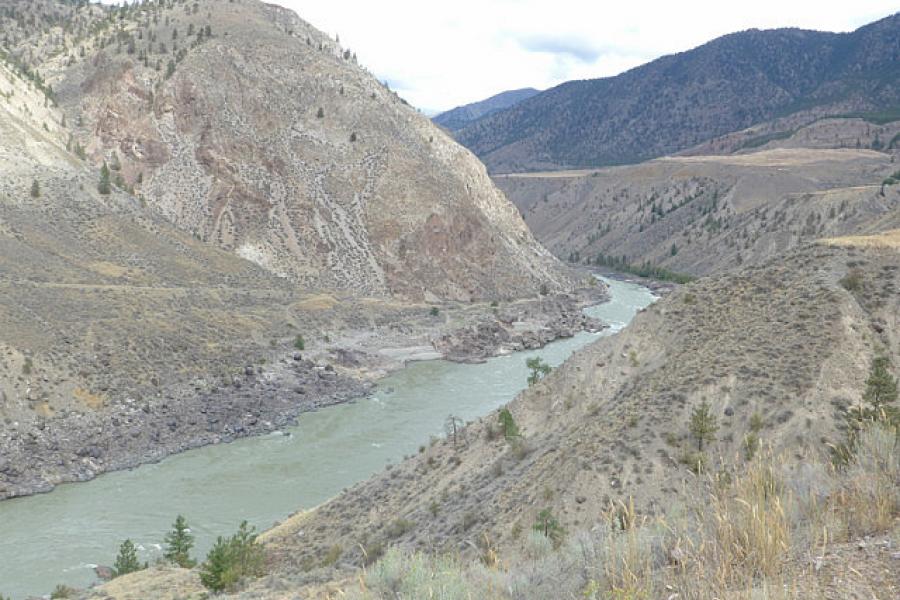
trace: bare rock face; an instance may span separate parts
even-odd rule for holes
[[[570,286],[569,274],[532,237],[515,209],[492,183],[479,161],[355,63],[355,56],[287,10],[248,0],[226,3],[200,2],[197,9],[150,7],[126,12],[115,42],[100,48],[95,39],[83,58],[47,66],[61,105],[92,158],[120,164],[122,180],[177,226],[256,263],[279,276],[308,287],[412,298],[472,299],[532,295],[543,285],[554,291]]]

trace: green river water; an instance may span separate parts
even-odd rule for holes
[[[230,535],[243,519],[263,530],[295,511],[317,505],[414,451],[433,435],[442,435],[445,417],[451,413],[465,420],[477,418],[512,400],[526,385],[525,359],[537,355],[556,367],[574,351],[602,335],[611,335],[625,326],[637,311],[656,300],[647,288],[630,283],[604,279],[610,288],[611,301],[585,310],[612,326],[600,334],[582,333],[537,350],[498,357],[481,364],[458,364],[440,360],[414,363],[380,381],[372,397],[300,416],[299,425],[285,432],[192,450],[137,469],[106,474],[88,482],[62,485],[50,493],[0,502],[0,593],[15,600],[48,593],[59,583],[81,587],[95,582],[93,567],[97,564],[111,565],[122,539],[131,538],[139,547],[141,560],[153,560],[161,554],[160,543],[177,514],[185,515],[197,539],[196,555],[202,558],[217,535]]]

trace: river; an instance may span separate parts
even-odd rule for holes
[[[526,359],[537,355],[556,367],[574,351],[600,336],[613,334],[628,324],[636,312],[656,300],[648,289],[631,283],[603,279],[610,286],[611,300],[585,310],[612,326],[598,335],[585,332],[537,350],[498,357],[481,364],[458,364],[440,360],[413,363],[381,380],[370,398],[301,415],[298,426],[284,432],[195,449],[137,469],[106,474],[88,482],[61,485],[51,493],[0,502],[0,593],[15,600],[50,592],[57,583],[83,588],[94,581],[93,565],[112,565],[120,542],[129,537],[139,546],[141,560],[151,561],[161,555],[160,543],[177,514],[185,515],[197,539],[196,555],[202,558],[217,535],[230,535],[243,519],[264,530],[297,509],[313,507],[413,452],[433,435],[442,435],[444,421],[450,413],[467,421],[483,415],[512,400],[526,385]]]

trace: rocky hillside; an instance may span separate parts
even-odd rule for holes
[[[471,299],[531,295],[542,286],[559,290],[572,284],[567,272],[535,242],[515,210],[492,184],[479,161],[359,66],[355,56],[289,11],[254,0],[146,3],[106,9],[74,3],[30,0],[26,2],[0,2],[7,22],[17,23],[3,52],[47,85],[65,117],[72,140],[98,168],[104,161],[114,169],[114,182],[131,191],[182,230],[258,264],[271,273],[305,287],[409,298]]]
[[[331,501],[271,532],[269,539],[283,569],[302,569],[318,563],[336,543],[343,548],[342,563],[362,562],[360,544],[371,549],[380,544],[450,550],[478,540],[486,532],[500,548],[532,525],[541,509],[551,506],[565,528],[591,527],[613,501],[633,499],[641,515],[659,514],[684,492],[696,487],[694,476],[682,462],[696,448],[687,428],[691,411],[706,399],[720,425],[715,442],[705,451],[711,464],[740,456],[750,433],[779,451],[789,449],[792,462],[827,450],[824,443],[841,441],[841,411],[859,401],[874,354],[900,359],[900,293],[900,248],[896,234],[811,245],[765,265],[736,274],[704,279],[682,288],[644,311],[619,335],[599,340],[574,356],[540,384],[529,389],[507,407],[525,438],[521,446],[504,441],[495,413],[467,427],[464,441],[444,440]]]
[[[604,597],[590,590],[642,585],[655,565],[666,572],[659,590],[678,585],[687,598],[711,598],[715,589],[744,590],[780,581],[772,575],[785,569],[789,598],[842,597],[849,588],[874,597],[900,589],[890,553],[892,533],[870,550],[871,536],[848,547],[832,545],[861,534],[881,536],[900,508],[896,492],[880,496],[891,504],[883,520],[862,518],[860,505],[838,505],[826,516],[817,503],[868,498],[877,491],[829,480],[828,445],[843,441],[846,409],[860,403],[874,356],[889,357],[895,376],[900,355],[900,231],[871,236],[833,239],[809,245],[755,269],[701,280],[680,288],[640,314],[621,334],[591,344],[507,406],[516,437],[496,412],[467,426],[455,439],[435,440],[415,455],[322,505],[298,514],[263,536],[274,573],[253,583],[239,598],[278,598],[316,582],[336,580],[320,598],[333,597],[337,589],[372,589],[364,598],[389,598],[405,585],[451,589],[463,584],[441,578],[447,569],[464,569],[467,561],[400,567],[394,548],[481,559],[472,568],[491,598]],[[89,597],[117,591],[122,598],[155,597],[166,587],[199,594],[197,576],[182,570],[162,570],[112,583]],[[698,532],[726,554],[703,559],[728,571],[702,574],[709,579],[700,584],[690,565],[705,551],[679,529],[697,510],[709,529]],[[548,536],[575,538],[566,551],[545,560],[547,549],[527,537],[544,514],[553,516]],[[717,427],[700,450],[689,426],[692,411],[706,402]],[[894,486],[900,472],[890,457],[890,437],[880,485]],[[836,588],[835,577],[848,563],[868,574],[846,575]],[[778,565],[759,554],[741,554],[743,548],[768,548]],[[762,538],[727,537],[733,533],[751,535],[754,522],[765,528]],[[358,576],[352,569],[384,557],[385,562]],[[518,563],[500,562],[525,546]],[[754,458],[761,454],[778,463],[762,467]],[[777,529],[802,514],[790,532]],[[665,513],[667,520],[656,526],[650,520]],[[844,486],[842,494],[830,495],[832,485]],[[590,540],[605,540],[599,549]]]
[[[442,113],[432,118],[434,122],[451,131],[456,131],[465,127],[479,119],[486,116],[515,105],[541,92],[533,88],[525,88],[502,92],[484,100],[457,107]]]
[[[413,354],[465,356],[453,343],[458,329],[497,333],[477,349],[486,355],[519,345],[537,345],[580,328],[578,299],[551,293],[573,285],[569,271],[533,240],[518,212],[492,184],[476,159],[368,76],[347,53],[287,11],[254,2],[142,3],[123,8],[50,0],[0,1],[0,323],[0,498],[50,490],[54,485],[153,460],[188,448],[281,428],[303,411],[363,395],[372,378],[401,363],[378,352],[389,346],[401,357]],[[492,302],[530,320],[498,326]]]
[[[621,268],[641,269],[644,265],[693,276],[739,269],[743,265],[761,263],[818,237],[877,231],[900,226],[900,185],[881,185],[900,168],[891,155],[868,150],[790,149],[767,150],[729,156],[696,156],[658,159],[638,165],[586,171],[539,173],[496,177],[497,183],[516,204],[540,241],[562,259]]]
[[[900,104],[900,15],[894,15],[849,33],[841,34],[790,29],[764,31],[750,30],[725,36],[690,51],[661,58],[615,77],[565,83],[470,125],[455,134],[460,141],[480,156],[492,172],[517,172],[633,163],[690,148],[713,138],[799,112],[806,123],[821,116],[857,112],[880,115]]]

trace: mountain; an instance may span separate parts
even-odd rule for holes
[[[65,117],[73,145],[84,147],[89,162],[115,164],[120,183],[181,229],[259,265],[274,274],[305,288],[345,291],[359,295],[459,299],[530,295],[542,285],[559,290],[571,284],[570,276],[533,239],[515,210],[492,184],[478,160],[357,65],[354,55],[286,9],[256,1],[134,4],[119,10],[50,0],[1,3],[10,32],[4,55],[46,84]]]
[[[465,127],[481,118],[496,112],[513,106],[541,92],[533,88],[523,88],[521,89],[502,92],[487,99],[451,109],[432,118],[434,122],[451,131],[456,131]]]
[[[660,58],[615,77],[567,82],[478,121],[455,133],[458,140],[474,151],[494,173],[589,167],[634,163],[687,149],[719,136],[791,114],[803,114],[808,121],[826,115],[853,113],[880,113],[900,106],[900,12],[850,33],[829,33],[795,29],[751,30],[727,35],[689,51]]]
[[[568,172],[529,173],[494,177],[498,184],[520,209],[532,231],[544,245],[562,259],[640,271],[643,266],[696,276],[739,270],[743,266],[765,262],[817,238],[878,231],[900,227],[900,185],[881,185],[900,170],[891,155],[871,150],[811,148],[773,148],[734,155],[690,156],[662,158],[636,165]],[[900,122],[881,126],[868,125],[870,139],[880,134],[885,140],[900,129]],[[838,130],[828,126],[826,139]],[[808,137],[797,143],[810,143]]]
[[[145,2],[120,7],[56,0],[0,0],[0,395],[0,498],[46,491],[61,482],[86,480],[106,471],[130,467],[193,447],[286,427],[299,413],[365,395],[371,380],[396,364],[377,352],[387,346],[416,347],[434,356],[433,340],[452,337],[457,326],[505,334],[478,347],[487,356],[531,333],[498,326],[493,303],[530,304],[535,329],[563,313],[580,314],[553,292],[571,288],[576,276],[534,240],[516,209],[493,184],[476,158],[373,79],[342,49],[289,11],[254,1]],[[528,343],[539,346],[555,335],[543,330]]]

